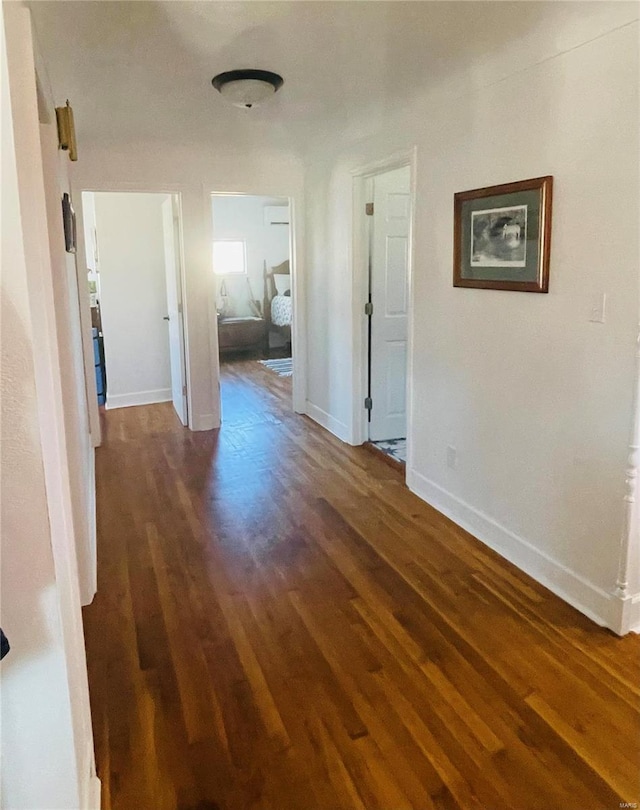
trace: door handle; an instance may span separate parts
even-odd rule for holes
[[[164,316],[163,315],[163,320],[168,321],[170,320],[170,316],[168,315]]]

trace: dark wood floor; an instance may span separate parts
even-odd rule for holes
[[[223,366],[224,426],[219,432],[191,433],[180,426],[169,404],[117,410],[106,414],[104,446],[98,450],[99,567],[98,596],[84,612],[98,769],[103,788],[103,807],[115,810],[351,810],[453,810],[604,810],[640,800],[638,767],[640,668],[638,637],[617,638],[580,615],[408,492],[400,473],[364,449],[348,447],[289,408],[290,383],[252,361]]]

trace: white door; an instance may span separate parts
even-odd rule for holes
[[[407,354],[410,191],[410,167],[403,167],[375,176],[373,183],[374,212],[372,217],[371,254],[371,300],[372,304],[370,352],[370,389],[372,404],[370,415],[369,438],[374,441],[406,437],[406,376]]]
[[[177,202],[174,197],[168,197],[162,205],[167,301],[167,314],[165,318],[168,323],[172,392],[172,401],[179,418],[183,425],[187,425],[187,404],[182,307],[180,276],[180,254],[179,221],[177,209]]]

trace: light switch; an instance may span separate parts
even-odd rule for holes
[[[603,293],[594,303],[590,311],[589,322],[605,324],[606,306],[606,293]]]

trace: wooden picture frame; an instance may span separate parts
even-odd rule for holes
[[[63,222],[65,242],[65,248],[66,252],[76,254],[76,218],[74,209],[70,197],[68,193],[64,193],[62,199]]]
[[[553,176],[545,176],[522,181],[460,192],[454,195],[454,253],[453,286],[474,288],[548,293],[552,206]]]

